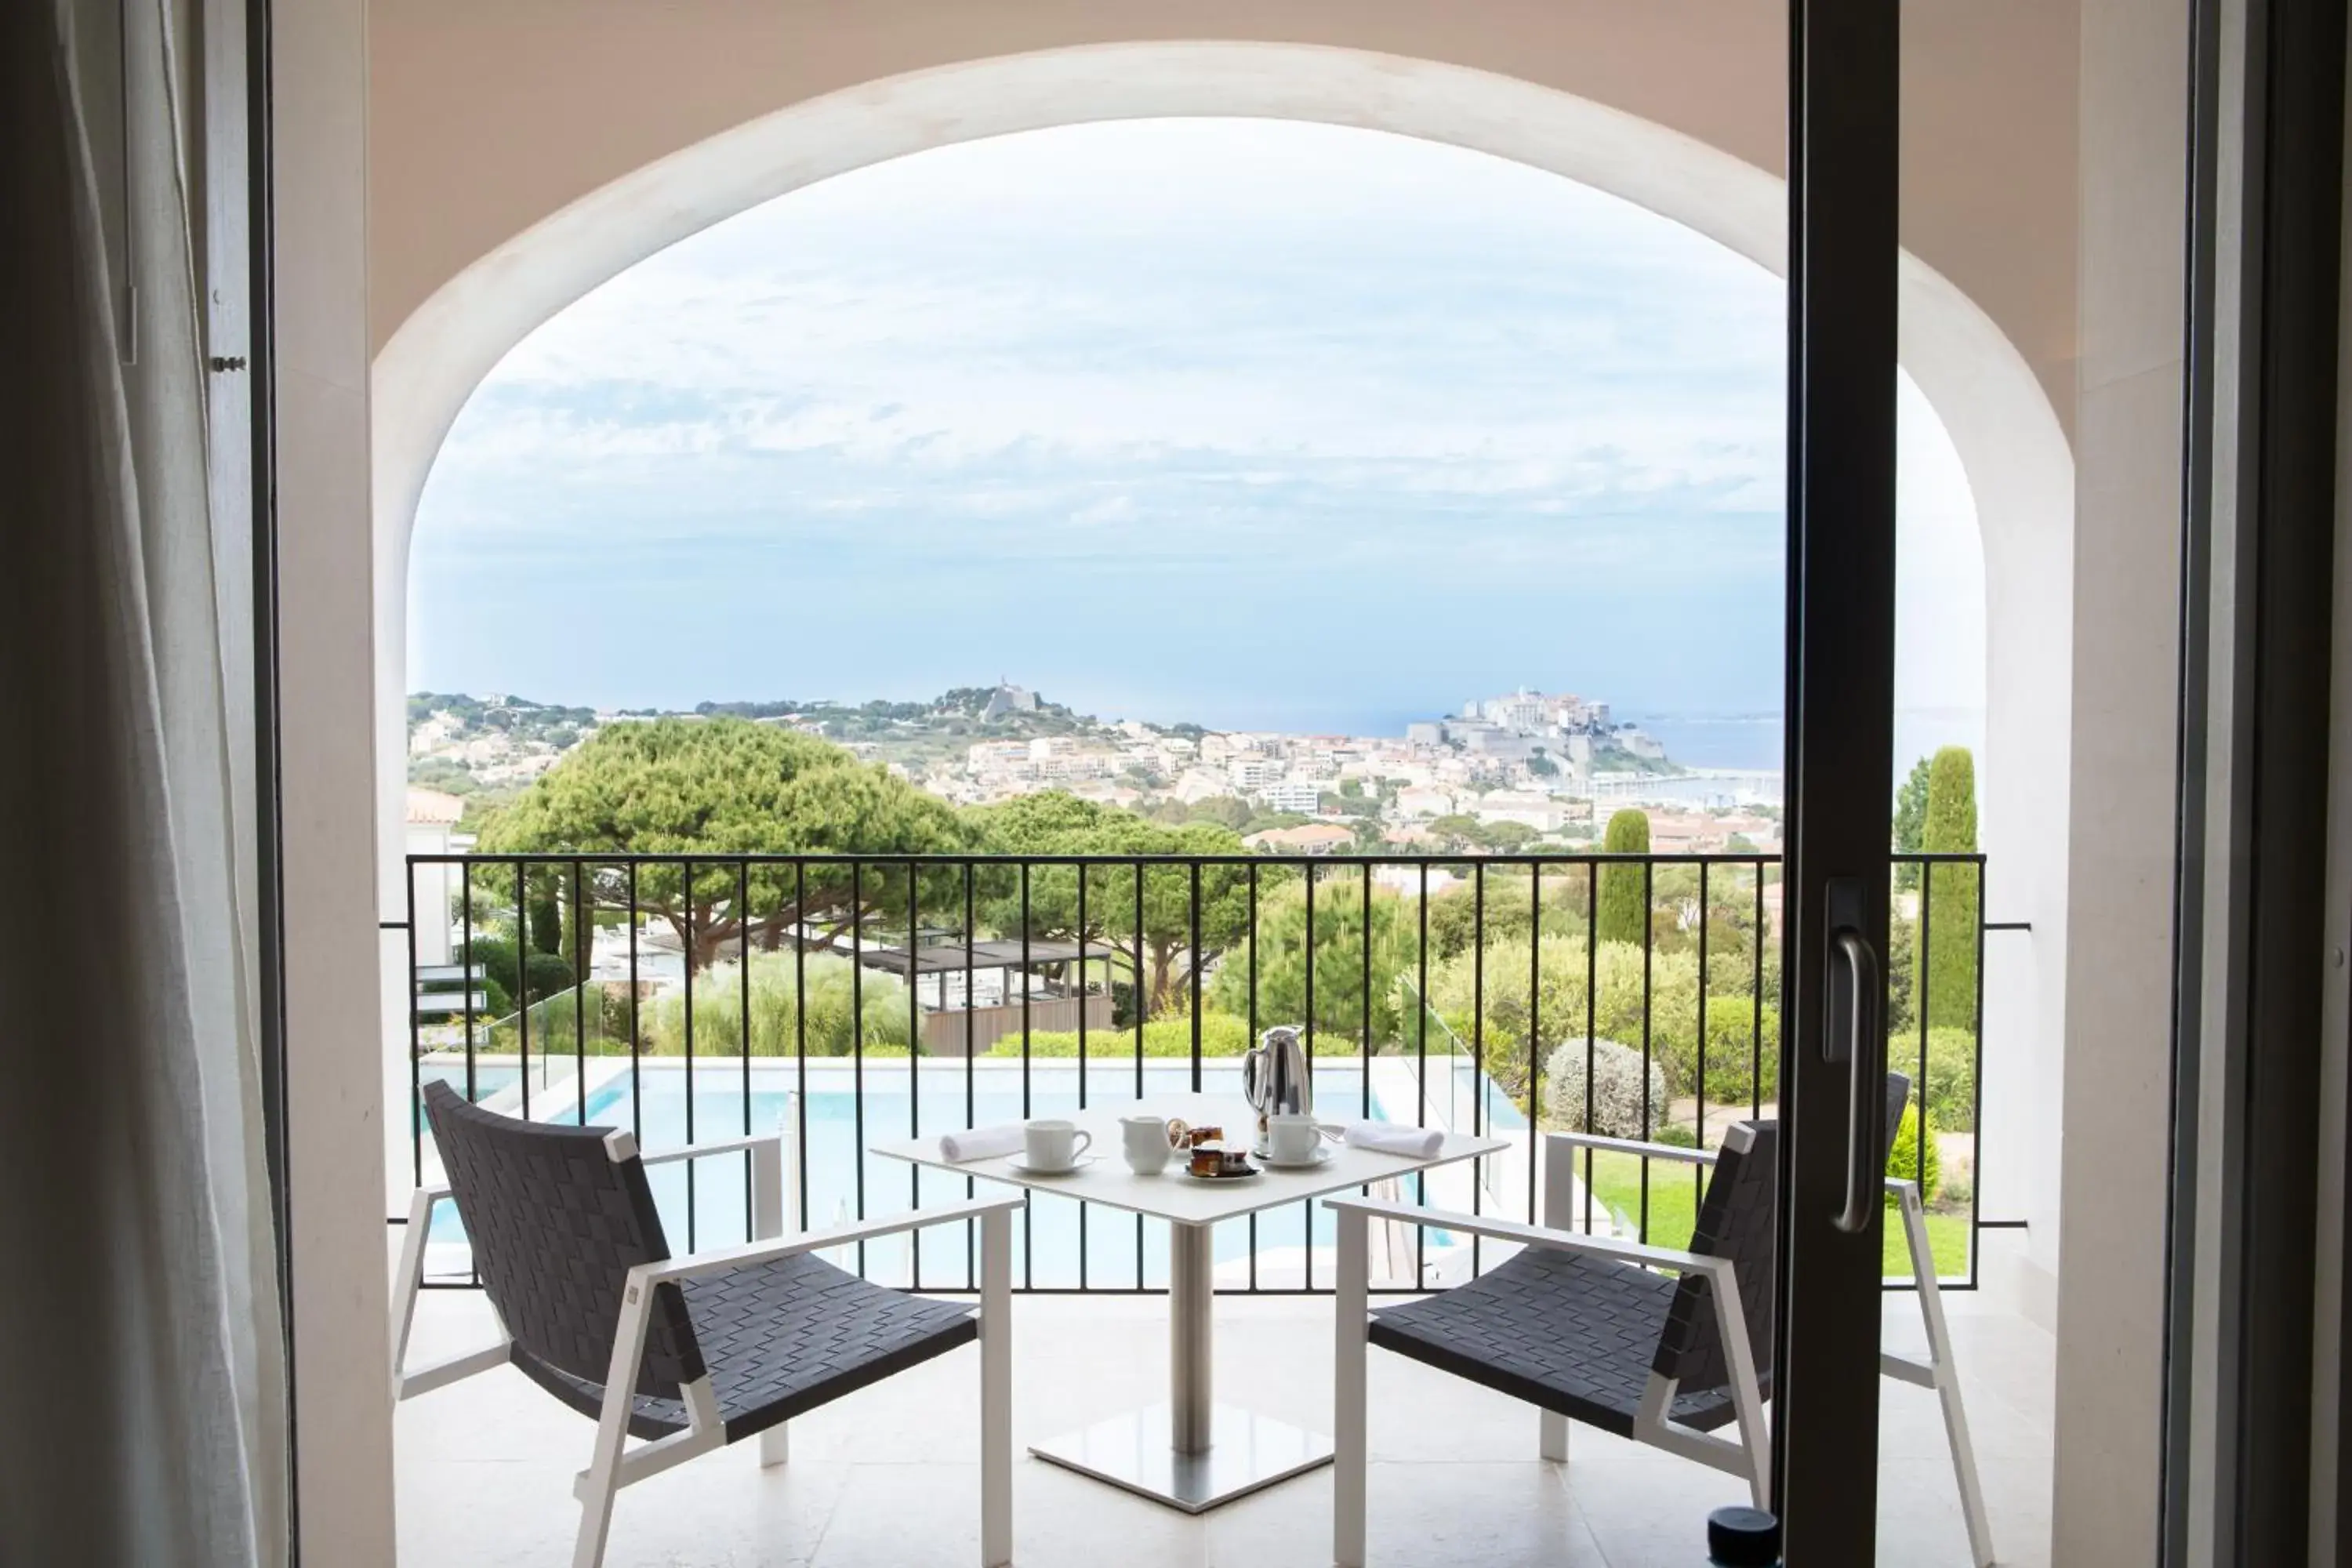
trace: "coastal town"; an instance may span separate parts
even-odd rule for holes
[[[600,728],[664,716],[737,715],[822,737],[956,805],[988,805],[1050,789],[1171,822],[1211,816],[1242,831],[1250,847],[1293,854],[1381,848],[1456,850],[1590,843],[1612,809],[1632,803],[1649,806],[1654,853],[1777,851],[1780,834],[1777,775],[1686,769],[1639,724],[1618,721],[1607,701],[1525,689],[1465,701],[1454,714],[1406,723],[1402,736],[1368,736],[1236,731],[1081,716],[1020,684],[952,689],[932,703],[705,703],[688,714],[559,707],[515,698],[421,694],[410,699],[410,783],[488,805],[523,787]]]

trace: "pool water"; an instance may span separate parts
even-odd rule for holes
[[[804,1217],[810,1229],[959,1200],[968,1194],[969,1178],[861,1152],[875,1141],[1068,1113],[1081,1109],[1079,1065],[1065,1059],[1032,1065],[1025,1094],[1019,1071],[934,1059],[919,1063],[912,1104],[904,1061],[857,1068],[836,1058],[806,1063]],[[630,1129],[647,1151],[785,1128],[803,1065],[795,1059],[754,1059],[747,1079],[740,1060],[698,1064],[690,1075],[676,1058],[649,1059],[590,1090],[585,1123]],[[1165,1286],[1167,1276],[1166,1223],[1038,1192],[1014,1225],[1013,1279],[1017,1287],[1113,1289]],[[669,1247],[675,1254],[747,1239],[749,1156],[732,1153],[692,1163],[656,1165],[648,1172]],[[966,1227],[951,1226],[865,1244],[863,1272],[881,1282],[960,1289],[971,1282]],[[1214,1229],[1213,1256],[1221,1266],[1248,1258],[1254,1236],[1261,1258],[1278,1249],[1333,1246],[1336,1222],[1328,1211],[1302,1204],[1223,1224]],[[1314,1068],[1315,1103],[1325,1115],[1411,1121],[1412,1108],[1367,1097],[1360,1064],[1325,1062]],[[1097,1107],[1138,1097],[1133,1059],[1087,1064],[1084,1102]],[[1144,1063],[1141,1091],[1149,1097],[1191,1092],[1191,1064],[1181,1059]],[[1203,1064],[1200,1091],[1240,1100],[1240,1067],[1234,1062]],[[433,1240],[462,1241],[455,1213],[446,1205],[436,1214]],[[1524,1122],[1507,1104],[1491,1105],[1497,1131]],[[565,1106],[556,1118],[573,1122],[582,1113]]]
[[[415,1129],[425,1131],[422,1090],[424,1084],[445,1081],[462,1095],[467,1093],[467,1068],[462,1061],[421,1061],[417,1068],[418,1092],[411,1110]],[[474,1086],[471,1098],[478,1101],[488,1101],[514,1087],[522,1078],[520,1066],[490,1062],[477,1062],[472,1068]]]

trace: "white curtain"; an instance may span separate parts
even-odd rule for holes
[[[285,1369],[262,1142],[256,1005],[252,691],[228,673],[244,669],[243,529],[211,518],[182,37],[169,0],[107,0],[103,35],[75,0],[0,0],[0,1564],[278,1564],[287,1554]],[[120,125],[91,125],[78,52],[103,47],[121,89]],[[93,141],[118,157],[119,211],[106,212]]]

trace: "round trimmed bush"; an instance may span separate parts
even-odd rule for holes
[[[1654,1058],[1645,1076],[1640,1051],[1608,1039],[1571,1038],[1554,1047],[1547,1058],[1542,1100],[1545,1122],[1557,1128],[1634,1139],[1648,1137],[1668,1104],[1665,1073]],[[1591,1124],[1586,1123],[1588,1052],[1591,1064]]]
[[[559,954],[544,952],[533,952],[524,959],[524,976],[527,994],[534,1002],[558,995],[572,989],[575,982],[572,963]]]

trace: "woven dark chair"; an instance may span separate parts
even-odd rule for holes
[[[576,1489],[583,1505],[574,1568],[600,1564],[617,1489],[702,1453],[758,1435],[765,1465],[786,1459],[785,1422],[843,1395],[975,1340],[982,1346],[982,1563],[988,1568],[1011,1562],[1010,1219],[1019,1195],[978,1200],[672,1259],[645,1173],[647,1163],[747,1152],[752,1163],[754,1232],[770,1239],[782,1232],[783,1158],[781,1135],[725,1141],[642,1157],[626,1131],[531,1123],[486,1111],[437,1082],[425,1089],[425,1110],[448,1180],[415,1194],[401,1265],[393,1373],[395,1398],[408,1398],[471,1374],[510,1363],[558,1400],[598,1420],[592,1461]],[[404,1371],[432,1213],[445,1197],[457,1205],[483,1287],[501,1325],[499,1342],[415,1372]],[[872,1285],[821,1259],[818,1252],[885,1234],[978,1218],[982,1284],[979,1310]]]
[[[1324,1200],[1339,1215],[1334,1559],[1345,1568],[1364,1563],[1367,1346],[1377,1345],[1538,1405],[1544,1458],[1565,1461],[1571,1420],[1676,1453],[1746,1479],[1759,1508],[1769,1498],[1769,1440],[1762,1412],[1772,1388],[1778,1163],[1776,1122],[1735,1123],[1715,1152],[1574,1133],[1544,1134],[1545,1226],[1354,1197]],[[1687,1248],[1679,1251],[1575,1230],[1574,1154],[1580,1148],[1713,1167]],[[1941,1398],[1973,1554],[1980,1568],[1994,1562],[1916,1183],[1887,1180],[1902,1217],[1931,1353],[1926,1363],[1884,1354],[1882,1373],[1936,1390]],[[1519,1245],[1517,1254],[1467,1283],[1407,1304],[1368,1310],[1370,1220],[1431,1226]],[[1889,1142],[1910,1098],[1908,1079],[1890,1074],[1886,1103]]]

